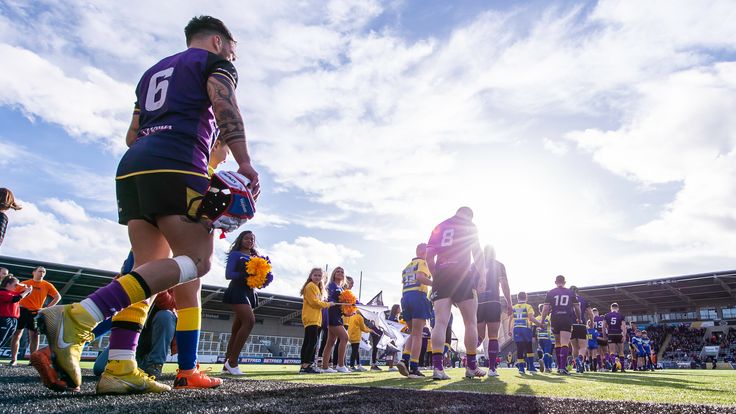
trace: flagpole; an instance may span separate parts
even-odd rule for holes
[[[360,301],[361,296],[362,292],[362,283],[363,273],[362,269],[360,273],[359,290],[359,296],[358,300]]]

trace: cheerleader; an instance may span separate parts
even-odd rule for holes
[[[348,334],[344,326],[341,306],[329,307],[328,316],[328,335],[326,345],[322,355],[322,372],[329,373],[333,373],[337,372],[344,373],[352,372],[344,365],[348,338]],[[340,295],[346,287],[346,283],[344,269],[340,267],[336,267],[333,271],[327,289],[329,302],[340,303]],[[335,369],[329,368],[330,361],[333,347],[339,339],[338,356]]]
[[[255,324],[255,318],[253,310],[259,305],[256,291],[248,286],[245,277],[244,259],[248,259],[253,256],[259,256],[255,248],[256,238],[252,231],[246,230],[239,234],[228,253],[226,268],[226,278],[231,281],[223,296],[223,302],[232,305],[234,316],[230,339],[229,339],[225,356],[226,360],[222,372],[237,376],[243,375],[238,366],[239,356]]]

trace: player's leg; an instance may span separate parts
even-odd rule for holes
[[[446,329],[449,322],[452,304],[451,299],[448,297],[434,300],[435,325],[432,330],[431,341],[433,353],[432,358],[432,362],[434,370],[434,379],[450,379],[444,372],[443,355],[444,338]]]
[[[408,376],[411,357],[412,347],[414,341],[412,333],[414,331],[411,327],[413,324],[413,319],[411,324],[410,322],[409,335],[403,345],[402,350],[401,360],[397,363],[397,367],[401,375]]]
[[[558,337],[560,342],[558,354],[558,372],[565,374],[567,374],[567,363],[569,352],[569,346],[571,338],[571,331],[559,331],[559,335],[555,335]]]
[[[81,302],[44,309],[40,312],[39,323],[49,339],[49,344],[56,357],[58,367],[69,376],[72,386],[78,386],[81,382],[81,373],[79,362],[84,343],[93,339],[91,331],[98,323],[133,304],[141,301],[161,291],[204,275],[209,271],[213,246],[212,237],[202,224],[187,222],[180,216],[164,216],[157,219],[157,225],[174,251],[174,259],[159,259],[145,264],[96,291]],[[173,241],[177,242],[175,247]]]
[[[493,376],[496,372],[497,366],[497,360],[499,352],[498,334],[500,325],[500,322],[487,322],[488,342],[488,346],[489,370],[489,376]]]
[[[143,373],[136,364],[136,350],[140,334],[147,319],[151,304],[155,298],[155,294],[147,299],[131,305],[112,316],[109,344],[109,355],[105,370],[102,374],[96,390],[100,394],[121,394],[145,392],[162,392],[170,390],[169,386],[157,382]],[[130,220],[128,224],[129,237],[131,241],[134,260],[134,269],[156,260],[169,258],[171,254],[168,243],[157,227],[143,220]]]
[[[574,354],[576,358],[576,363],[579,373],[583,373],[585,370],[584,363],[585,355],[587,351],[587,339],[577,339],[572,341],[577,343],[577,352]]]
[[[473,292],[471,298],[458,303],[458,307],[462,316],[465,328],[464,341],[466,348],[467,362],[466,377],[470,378],[475,377],[483,376],[487,373],[477,365],[477,347],[478,343],[477,320],[478,299]],[[433,347],[434,350],[434,342]]]
[[[402,348],[401,359],[396,365],[399,372],[402,376],[408,376],[412,350],[412,345],[415,332],[414,325],[414,319],[415,319],[413,310],[414,300],[408,293],[403,295],[400,303],[404,320],[407,321],[407,327],[409,335],[404,343]]]
[[[410,348],[410,357],[407,376],[414,378],[420,378],[424,376],[419,370],[419,363],[422,344],[422,332],[426,324],[426,319],[411,319],[411,331],[409,340],[411,341]]]
[[[535,354],[533,351],[533,342],[531,339],[531,330],[529,330],[529,340],[525,341],[524,346],[525,346],[526,358],[525,358],[528,369],[530,373],[534,373],[538,372],[534,363],[534,358]]]
[[[571,349],[571,354],[575,359],[576,364],[577,362],[577,357],[579,350],[579,345],[576,338],[571,338],[571,343],[570,341]],[[579,373],[579,367],[577,370],[578,370]],[[574,326],[573,329],[575,329]],[[576,367],[577,369],[577,364]]]
[[[479,320],[477,324],[477,334],[478,338],[477,345],[480,346],[484,341],[486,337],[487,329],[487,324],[484,320]],[[484,348],[484,352],[486,355],[487,358],[488,356],[488,350]]]

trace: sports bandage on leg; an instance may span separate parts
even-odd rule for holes
[[[177,256],[172,259],[178,264],[180,270],[179,283],[180,284],[188,282],[197,278],[198,274],[197,266],[191,258],[187,256]]]

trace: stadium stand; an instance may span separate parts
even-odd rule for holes
[[[661,365],[671,367],[684,366],[694,362],[699,364],[705,360],[703,353],[707,345],[720,347],[715,357],[720,362],[736,361],[736,270],[580,288],[580,292],[594,306],[607,311],[611,302],[618,302],[627,318],[627,322],[638,324],[640,329],[647,329]],[[255,311],[256,325],[241,354],[249,362],[260,362],[275,358],[298,359],[303,333],[300,317],[302,298],[261,292],[259,308]],[[25,280],[36,266],[44,266],[47,270],[46,280],[54,284],[62,294],[64,303],[78,301],[109,282],[115,272],[34,260],[0,256],[0,265]],[[220,286],[203,285],[203,320],[199,352],[202,362],[214,362],[223,356],[230,336],[230,308],[221,302],[225,288]],[[92,357],[108,344],[105,336],[90,345],[86,357]],[[546,291],[528,293],[529,302],[535,306],[543,301]],[[501,333],[502,355],[513,352],[513,343]],[[361,360],[369,359],[369,352],[361,348]]]
[[[733,325],[736,330],[736,271],[723,271],[630,282],[584,287],[579,288],[582,295],[594,306],[606,313],[612,303],[617,301],[627,318],[627,323],[636,323],[640,329],[647,329],[660,363],[668,367],[689,366],[694,362],[699,365],[706,360],[702,355],[707,345],[707,339],[715,335],[716,340],[722,342],[722,338],[726,338],[727,344],[714,344],[721,347],[717,357],[719,362],[724,360],[729,353],[732,359],[736,359],[736,345],[727,339]],[[529,302],[535,306],[544,300],[547,291],[528,292]],[[502,345],[502,352],[514,351],[513,342]]]

